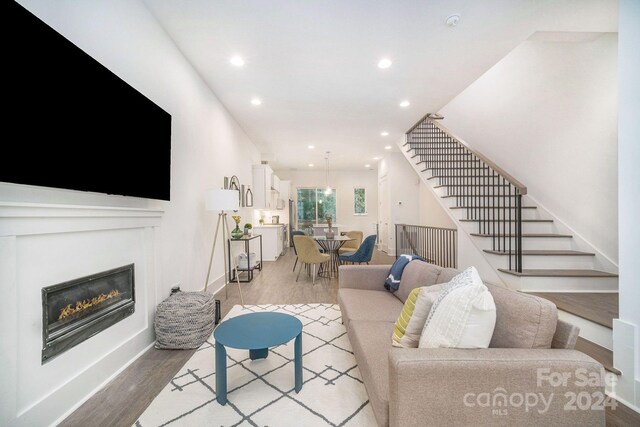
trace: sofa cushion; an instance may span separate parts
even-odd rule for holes
[[[440,273],[437,279],[436,283],[446,283],[452,280],[455,276],[461,272],[460,270],[452,268],[443,268],[440,272]]]
[[[342,320],[347,328],[352,320],[363,320],[391,322],[392,327],[403,307],[402,303],[390,293],[384,290],[378,291],[343,288],[338,290],[338,299],[342,313]],[[389,341],[391,334],[389,334]],[[386,344],[390,345],[390,342]]]
[[[489,348],[551,348],[552,341],[555,333],[558,319],[556,306],[550,301],[534,296],[511,290],[494,285],[486,284],[493,297],[496,307],[496,324]]]
[[[445,285],[435,285],[444,287],[433,305],[426,320],[419,342],[419,348],[487,348],[491,340],[494,329],[496,317],[496,308],[491,294],[483,283],[475,267],[469,267]]]
[[[349,325],[348,334],[373,411],[379,426],[389,426],[388,400],[389,392],[389,365],[388,354],[391,347],[391,335],[394,327],[394,323],[384,322],[358,321],[354,320]]]
[[[422,331],[433,304],[446,284],[440,284],[436,285],[416,288],[411,292],[405,303],[401,313],[396,321],[392,338],[392,344],[394,347],[417,348]]]
[[[412,260],[405,268],[403,272],[399,288],[394,295],[404,303],[411,292],[415,287],[429,286],[438,283],[437,279],[443,267],[441,267],[418,260]]]

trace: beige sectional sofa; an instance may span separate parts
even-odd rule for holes
[[[489,349],[408,349],[391,347],[391,337],[394,324],[410,291],[415,287],[447,282],[459,272],[418,261],[411,261],[404,270],[399,289],[394,295],[383,288],[390,266],[340,266],[338,298],[344,323],[376,418],[380,426],[451,426],[480,425],[600,426],[605,424],[605,410],[597,406],[604,392],[604,370],[601,364],[584,354],[573,349],[579,332],[577,327],[558,320],[555,305],[547,300],[495,286],[487,285],[495,301],[497,318],[493,337]]]

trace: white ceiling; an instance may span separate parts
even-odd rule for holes
[[[277,169],[309,169],[308,163],[314,163],[316,168],[324,167],[325,151],[331,151],[331,169],[362,169],[365,163],[376,165],[372,157],[385,155],[384,145],[393,145],[424,113],[437,111],[535,31],[617,31],[617,2],[613,0],[409,0],[402,1],[336,0],[143,0],[150,10],[221,101],[262,151],[273,155],[272,166]],[[453,12],[462,15],[458,27],[450,28],[443,21]],[[242,69],[232,66],[228,60],[234,55],[240,55],[247,61]],[[391,58],[393,65],[384,71],[376,63],[383,57]],[[250,104],[255,96],[264,101],[259,108]],[[408,108],[398,107],[402,99],[412,102]],[[380,136],[381,131],[389,131],[389,137]],[[306,147],[315,144],[314,151]]]

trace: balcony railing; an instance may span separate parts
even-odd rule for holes
[[[417,225],[396,224],[395,229],[396,239],[396,257],[402,254],[408,254],[417,255],[423,258],[430,263],[444,267],[457,268],[457,230],[452,228],[442,228]]]

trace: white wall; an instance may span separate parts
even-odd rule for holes
[[[141,2],[134,0],[114,0],[107,2],[96,0],[75,1],[19,0],[27,8],[172,115],[171,202],[165,202],[0,183],[0,241],[3,301],[20,310],[2,310],[1,365],[0,425],[49,425],[71,409],[153,342],[153,309],[168,293],[171,286],[179,283],[185,291],[203,288],[217,214],[205,211],[204,195],[207,188],[222,187],[223,176],[237,175],[242,183],[251,183],[251,165],[260,161],[259,152]],[[84,275],[89,267],[98,271],[112,264],[122,264],[132,259],[141,268],[135,282],[141,297],[136,305],[136,314],[83,343],[43,367],[39,362],[41,339],[40,288]],[[29,229],[32,220],[19,222],[22,214],[32,215],[34,207],[19,207],[33,203],[46,205],[47,217]],[[58,205],[76,205],[69,215],[88,216],[84,219],[60,219]],[[82,210],[85,206],[124,207],[107,219],[104,213],[112,210]],[[221,277],[223,270],[221,249],[214,263],[212,278]],[[145,215],[152,218],[130,225],[130,215]],[[95,225],[94,231],[79,226],[89,223]],[[43,234],[43,230],[54,225],[61,227]],[[77,244],[86,245],[87,250],[78,252]],[[252,211],[244,210],[240,215],[249,218]],[[50,248],[51,256],[43,252],[40,247]]]
[[[389,254],[395,255],[395,224],[418,224],[420,220],[420,179],[402,153],[390,153],[379,161],[378,168],[378,180],[382,179],[386,177],[388,188],[388,201],[386,204],[388,211],[388,224],[387,245]],[[385,226],[381,223],[380,227]]]
[[[640,82],[638,78],[640,74],[640,56],[638,49],[640,45],[640,2],[633,0],[620,0],[619,39],[619,163],[618,167],[619,187],[619,245],[620,249],[619,278],[619,319],[614,321],[614,365],[623,372],[616,394],[640,410],[640,340],[640,282],[638,278],[638,249],[640,245],[640,226],[638,222],[640,209],[640,131]]]
[[[377,220],[377,187],[376,174],[375,170],[353,171],[330,171],[329,178],[331,187],[336,189],[338,197],[336,201],[337,213],[337,219],[336,224],[342,226],[339,230],[362,230],[365,236],[375,233],[375,224]],[[291,180],[291,198],[297,202],[297,187],[315,187],[322,188],[326,187],[326,178],[324,169],[311,171],[289,170],[276,170],[275,172],[281,180]],[[355,187],[364,187],[366,191],[367,215],[354,215],[354,200],[353,191]]]
[[[419,211],[420,215],[419,224],[422,225],[434,227],[451,228],[456,228],[456,226],[449,215],[442,207],[431,190],[427,186],[423,181],[420,181],[419,192]]]
[[[527,186],[530,196],[614,262],[618,260],[617,187],[617,35],[605,32],[594,40],[570,43],[560,42],[527,41],[518,47],[449,103],[440,111],[445,117],[443,124]]]

